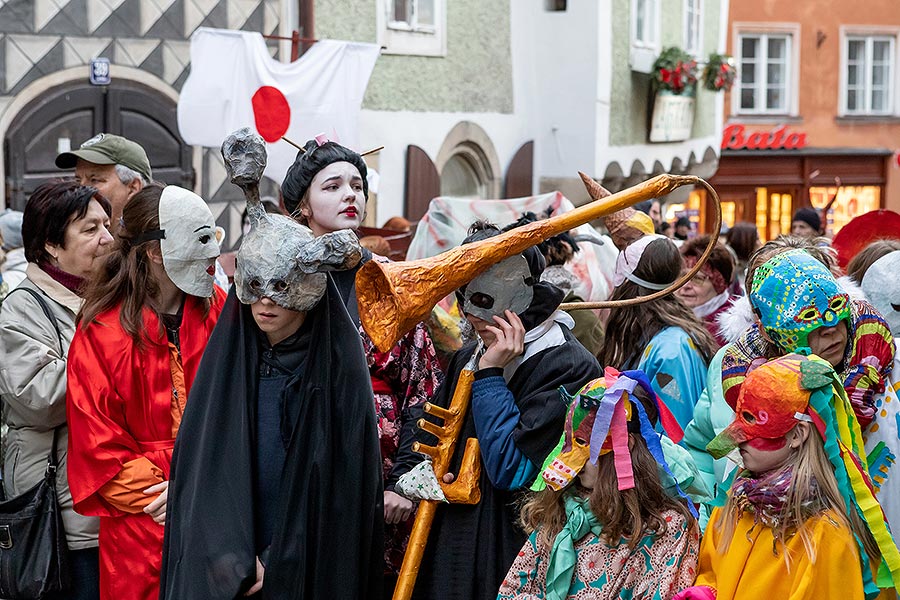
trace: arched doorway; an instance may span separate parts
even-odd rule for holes
[[[50,178],[70,176],[71,172],[60,171],[55,165],[55,157],[62,151],[74,148],[101,131],[122,135],[142,145],[147,152],[156,180],[189,188],[194,188],[194,173],[192,165],[192,148],[184,143],[178,134],[175,102],[158,91],[136,82],[122,79],[103,87],[74,82],[52,88],[36,98],[15,115],[4,139],[6,204],[14,209],[22,210],[28,197],[37,186]]]
[[[481,198],[487,197],[487,182],[490,178],[483,172],[482,163],[473,158],[472,152],[457,152],[448,159],[440,175],[441,195],[446,196]]]

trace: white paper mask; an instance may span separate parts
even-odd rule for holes
[[[872,264],[866,272],[861,283],[862,289],[869,301],[881,314],[887,321],[894,336],[900,338],[900,279],[897,275],[900,271],[900,251],[894,251],[884,256]]]
[[[525,257],[520,254],[501,261],[471,281],[465,288],[463,311],[493,324],[493,316],[503,316],[505,309],[520,315],[529,307],[532,301],[534,280]]]
[[[200,297],[210,297],[213,292],[215,269],[215,260],[220,254],[215,223],[212,213],[204,200],[191,191],[175,186],[166,186],[162,192],[159,207],[159,216],[160,226],[163,236],[160,242],[164,267],[171,280],[179,289],[188,294]]]

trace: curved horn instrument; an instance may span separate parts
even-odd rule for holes
[[[710,193],[718,208],[719,202],[717,193],[706,181],[698,177],[663,174],[638,185],[551,218],[532,223],[484,240],[462,245],[432,257],[412,261],[389,263],[369,261],[358,272],[356,282],[360,318],[364,328],[380,351],[386,352],[408,331],[425,318],[439,301],[495,264],[551,237],[642,201],[665,195],[684,185],[701,185]],[[718,238],[711,235],[710,244],[694,268],[666,289],[650,295],[616,303],[592,303],[590,307],[604,307],[645,302],[669,294],[686,283],[702,267]],[[719,210],[713,231],[718,231],[721,223],[721,214]],[[580,174],[584,180],[599,186],[584,174]],[[580,304],[569,308],[587,307]],[[592,197],[598,197],[589,187]]]

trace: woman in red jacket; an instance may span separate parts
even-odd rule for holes
[[[67,411],[69,425],[68,470],[76,512],[100,517],[100,598],[120,600],[157,599],[171,455],[186,401],[197,367],[224,302],[224,292],[213,285],[214,262],[219,253],[215,223],[205,202],[190,191],[173,186],[149,186],[133,197],[125,207],[116,247],[88,291],[70,351]]]

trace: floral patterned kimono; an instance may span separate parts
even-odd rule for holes
[[[431,398],[443,379],[434,347],[424,324],[420,322],[412,331],[407,334],[388,352],[379,352],[367,334],[360,328],[361,335],[371,375],[383,465],[384,486],[386,491],[392,491],[400,476],[421,461],[422,456],[410,451],[417,423],[409,416],[411,408],[421,406]],[[385,572],[399,573],[413,521],[412,517],[406,521],[395,525],[385,524]]]
[[[696,528],[691,530],[683,516],[673,510],[663,513],[667,522],[667,531],[658,537],[652,534],[645,535],[632,551],[624,540],[619,545],[610,545],[591,531],[575,543],[577,558],[574,574],[566,599],[611,600],[621,598],[636,600],[668,600],[682,589],[691,585],[696,574],[699,534]],[[549,550],[537,547],[537,532],[533,532],[512,565],[499,591],[498,600],[542,600],[547,597],[547,578]]]
[[[415,328],[400,339],[389,352],[379,352],[360,324],[355,287],[355,274],[366,261],[390,262],[386,259],[364,249],[362,262],[353,269],[332,273],[333,277],[352,319],[357,325],[370,372],[382,458],[385,491],[392,491],[398,479],[422,460],[422,456],[411,451],[417,426],[415,417],[411,416],[417,408],[432,398],[444,378],[432,340],[424,323],[417,324]],[[385,524],[385,574],[399,573],[414,517],[400,524]]]

